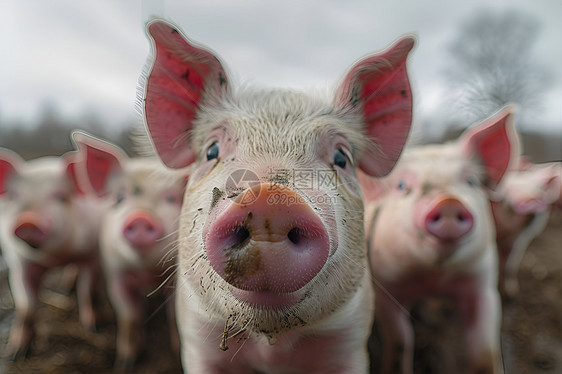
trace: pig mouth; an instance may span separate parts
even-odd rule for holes
[[[277,293],[273,291],[248,291],[237,288],[233,288],[231,291],[232,295],[238,300],[251,307],[257,309],[261,309],[278,310],[290,307],[296,304],[303,296],[303,292],[296,291],[289,293]]]

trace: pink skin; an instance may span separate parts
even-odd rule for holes
[[[52,222],[48,217],[42,216],[38,213],[33,211],[25,211],[19,214],[14,225],[14,235],[24,241],[30,246],[34,248],[39,248],[45,244],[50,233]]]
[[[162,238],[164,231],[156,217],[155,217],[149,213],[142,211],[133,211],[126,219],[123,226],[123,235],[127,240],[131,246],[137,249],[141,252],[149,250],[156,245],[158,240]]]
[[[520,264],[526,250],[534,238],[541,234],[547,224],[551,209],[557,207],[561,198],[562,178],[562,167],[560,162],[541,164],[533,164],[528,160],[520,163],[518,168],[508,172],[491,202],[497,233],[496,238],[500,262],[500,289],[505,296],[513,297],[519,290],[517,275]]]
[[[268,191],[269,184],[261,184],[245,191],[234,200],[232,204],[213,221],[208,221],[209,229],[202,232],[206,240],[206,249],[211,265],[220,276],[236,288],[257,293],[280,295],[296,291],[308,283],[323,267],[327,259],[330,249],[328,234],[321,220],[296,192],[287,189],[283,191],[284,195],[299,202],[291,205],[269,202],[275,191]],[[257,195],[256,199],[248,204],[241,204],[248,194]],[[252,300],[260,306],[259,296],[255,295]]]
[[[399,156],[409,131],[412,113],[411,91],[406,71],[406,58],[413,45],[412,38],[405,38],[383,53],[366,57],[350,68],[331,99],[325,100],[291,91],[234,90],[222,62],[213,53],[192,43],[174,27],[158,19],[147,26],[153,52],[143,100],[147,130],[157,153],[166,165],[173,168],[192,167],[181,216],[177,298],[178,324],[182,341],[182,362],[187,373],[249,373],[256,372],[359,373],[368,371],[366,341],[372,318],[372,289],[368,280],[361,214],[363,207],[353,164],[371,176],[383,176],[391,170]],[[318,177],[313,188],[298,187],[296,178],[285,176],[280,170],[305,170],[317,176],[327,171],[337,174],[333,186],[322,186]],[[237,170],[249,171],[256,177],[229,191],[228,182]],[[267,190],[276,184],[283,190],[278,193]]]
[[[10,285],[16,309],[16,318],[10,334],[8,346],[8,355],[15,359],[26,355],[34,332],[33,327],[34,315],[38,305],[38,293],[43,275],[52,268],[71,264],[78,265],[79,275],[76,281],[77,296],[81,323],[88,329],[94,329],[96,318],[92,297],[99,271],[98,248],[98,231],[101,212],[93,197],[84,194],[76,184],[75,168],[76,154],[70,153],[57,158],[43,158],[25,162],[10,151],[0,149],[0,196],[3,208],[0,212],[0,243],[10,271]]]
[[[458,200],[453,197],[445,196],[441,196],[437,201],[433,201],[429,207],[429,211],[424,214],[420,214],[421,218],[420,220],[417,215],[414,220],[418,229],[423,230],[436,237],[437,240],[443,242],[455,242],[459,240],[473,228],[473,217],[469,210]],[[417,213],[424,210],[415,209]],[[419,221],[423,222],[420,225]]]
[[[116,146],[80,132],[75,132],[73,136],[76,144],[84,155],[83,161],[77,165],[77,171],[82,180],[84,189],[94,191],[99,197],[99,204],[106,207],[100,231],[100,243],[103,266],[106,274],[108,294],[117,318],[116,354],[115,369],[120,370],[132,369],[144,346],[144,326],[147,309],[147,296],[167,280],[168,272],[174,265],[173,245],[176,239],[177,221],[181,205],[185,174],[170,174],[157,159],[130,159]],[[172,349],[180,352],[173,306],[167,291],[170,287],[163,287],[166,298]]]
[[[384,179],[364,184],[366,189],[376,185],[374,195],[379,196],[366,207],[366,225],[371,268],[375,281],[377,319],[383,342],[383,373],[413,373],[413,361],[414,334],[408,312],[417,303],[430,298],[448,298],[455,302],[463,327],[469,372],[501,373],[500,326],[501,306],[497,289],[497,256],[488,194],[502,179],[505,172],[518,155],[518,145],[511,119],[511,109],[506,108],[486,121],[465,132],[456,143],[412,148],[406,150],[392,173]]]

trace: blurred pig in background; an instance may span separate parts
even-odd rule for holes
[[[462,365],[471,373],[503,373],[500,344],[501,305],[497,287],[498,274],[494,224],[489,204],[489,190],[498,185],[509,165],[518,156],[518,142],[512,123],[512,111],[509,106],[494,116],[468,130],[455,142],[442,145],[407,147],[391,174],[379,182],[372,182],[378,189],[364,182],[366,196],[377,196],[366,207],[366,227],[370,262],[376,293],[376,316],[383,344],[383,373],[413,373],[414,334],[409,312],[414,305],[429,298],[449,298],[455,303],[463,326],[467,365]]]
[[[161,159],[170,167],[178,168],[193,165],[181,214],[178,257],[179,271],[176,300],[184,369],[188,373],[243,373],[266,372],[333,373],[366,373],[369,365],[366,347],[373,316],[373,294],[368,272],[363,226],[363,204],[355,170],[356,165],[371,176],[387,175],[400,154],[411,124],[412,98],[406,67],[407,57],[414,44],[413,38],[404,37],[383,53],[366,57],[353,65],[334,95],[328,98],[287,90],[234,89],[222,64],[214,54],[190,42],[173,26],[162,21],[152,21],[147,27],[154,53],[142,100],[150,136]]]
[[[38,293],[44,273],[52,268],[75,263],[79,268],[76,286],[80,320],[83,326],[89,329],[95,329],[96,317],[92,297],[99,269],[98,233],[102,212],[95,196],[84,193],[76,182],[76,172],[77,154],[71,151],[60,157],[44,157],[25,162],[10,150],[0,149],[0,245],[9,268],[9,280],[16,311],[15,320],[11,330],[8,347],[8,355],[15,359],[27,353],[34,330],[34,313],[38,306]]]
[[[562,208],[562,162],[535,164],[526,161],[521,163],[519,167],[506,173],[492,200],[492,210],[496,226],[496,236],[500,262],[500,274],[499,281],[500,289],[508,296],[512,297],[518,292],[519,286],[517,275],[522,258],[531,241],[543,232],[549,220],[552,209]]]
[[[129,159],[119,147],[81,132],[74,132],[73,137],[81,152],[85,155],[82,162],[77,167],[78,174],[87,181],[86,189],[93,189],[106,209],[101,225],[100,240],[102,263],[107,282],[108,295],[117,317],[117,355],[115,365],[117,369],[132,369],[144,346],[144,323],[147,317],[148,296],[161,287],[165,295],[172,346],[179,354],[179,340],[176,327],[172,289],[175,264],[178,221],[185,188],[186,174],[181,171],[167,169],[157,158],[143,157]]]

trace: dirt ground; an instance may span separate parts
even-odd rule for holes
[[[503,299],[503,318],[502,349],[506,374],[548,373],[562,373],[562,211],[557,211],[553,215],[545,232],[532,243],[523,260],[519,274],[521,292],[510,300]],[[85,332],[79,324],[74,296],[66,297],[46,288],[42,294],[43,303],[37,315],[37,334],[32,344],[28,359],[12,362],[2,358],[0,365],[0,374],[28,373],[67,374],[110,373],[115,355],[114,351],[115,325],[113,314],[107,300],[102,303],[102,319],[97,332]],[[419,307],[412,313],[416,332],[416,350],[415,373],[462,373],[462,352],[454,309],[445,304],[428,303]],[[148,345],[141,360],[134,369],[133,373],[181,373],[179,361],[170,348],[164,310],[156,311],[162,300],[150,300],[155,314],[146,321]],[[13,306],[7,284],[7,272],[0,267],[0,352],[4,351],[13,315]],[[375,328],[370,344],[373,372],[377,372],[380,364],[380,345]]]

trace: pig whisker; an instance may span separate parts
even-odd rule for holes
[[[228,350],[228,342],[227,344],[228,339],[234,338],[246,332],[248,324],[251,322],[251,318],[244,321],[237,331],[232,334],[231,335],[231,331],[237,327],[238,323],[237,318],[231,314],[226,320],[219,348],[224,351]],[[232,324],[229,324],[229,322],[232,318]],[[240,347],[235,354],[238,353],[241,347]]]
[[[168,282],[172,277],[176,275],[177,271],[178,268],[176,266],[175,268],[171,273],[164,281],[160,283],[161,284],[154,289],[154,290],[147,294],[147,297],[150,297],[160,290],[164,285],[168,283]],[[171,267],[169,267],[162,275],[166,273]]]
[[[226,351],[229,348],[227,342],[229,334],[229,329],[230,329],[228,325],[230,318],[230,317],[226,320],[225,324],[221,340],[221,344],[220,342],[219,347],[222,351]]]
[[[394,302],[398,308],[411,319],[414,320],[414,318],[409,312],[391,293],[391,292],[386,289],[374,276],[370,275],[371,280],[376,283],[379,288],[383,290],[383,291],[387,297],[392,300],[393,304]]]
[[[402,312],[408,316],[408,317],[413,319],[407,308],[406,308],[392,295],[390,291],[389,291],[373,276],[371,271],[368,269],[369,274],[369,278],[384,292],[386,296],[390,298]],[[349,261],[357,262],[347,254],[343,254],[351,260]],[[364,269],[367,268],[359,264],[356,265],[360,266]]]
[[[233,362],[234,359],[241,350],[246,343],[247,341],[247,339],[244,339],[244,341],[242,343],[231,358],[231,362]]]
[[[172,274],[170,274],[170,276],[173,275],[173,273],[177,272],[178,268],[178,265],[176,264],[172,264],[169,266],[158,275],[158,277],[164,277],[167,272],[172,271]],[[168,282],[166,281],[170,278],[168,277],[164,282]]]
[[[170,302],[174,302],[169,300],[172,300],[175,296],[175,290],[174,290],[166,297],[163,303],[159,306],[147,317],[146,322],[150,321],[160,310]],[[152,293],[147,296],[148,297],[156,291],[153,291]]]
[[[178,250],[179,248],[179,240],[176,240],[172,242],[166,247],[170,248],[168,250],[159,262],[158,265],[162,266],[165,264],[163,263],[174,261]],[[177,234],[177,230],[176,232],[173,234]]]

